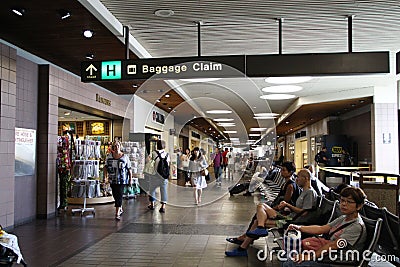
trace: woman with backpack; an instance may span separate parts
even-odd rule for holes
[[[169,174],[170,159],[169,155],[165,150],[166,143],[162,140],[158,140],[156,146],[156,151],[152,151],[151,157],[154,161],[155,171],[156,169],[156,174],[150,177],[149,201],[148,209],[154,210],[155,206],[156,194],[156,190],[159,186],[160,188],[161,201],[160,199],[161,206],[159,210],[160,213],[165,213],[165,206],[167,202],[168,195],[167,194],[167,190]]]
[[[201,204],[202,189],[207,187],[207,183],[205,177],[206,173],[205,170],[207,167],[207,162],[205,158],[201,153],[199,147],[195,147],[192,152],[192,155],[190,159],[189,169],[191,174],[191,182],[194,188],[194,193],[195,203],[197,206],[200,202]]]

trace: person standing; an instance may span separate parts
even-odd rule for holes
[[[235,154],[233,152],[233,148],[231,147],[229,152],[227,153],[228,163],[227,170],[229,179],[233,179],[233,175],[235,171]]]
[[[317,163],[319,167],[325,167],[328,161],[327,152],[327,148],[328,147],[324,146],[321,151],[318,152],[315,158],[315,160]],[[326,184],[326,174],[324,170],[320,170],[318,174],[318,176],[319,180]]]
[[[216,146],[213,161],[215,178],[216,180],[216,184],[220,186],[221,184],[222,166],[223,162],[222,153],[221,153],[219,148],[217,147]]]
[[[229,152],[228,148],[225,148],[224,152],[222,152],[222,156],[223,160],[222,166],[224,174],[224,178],[226,178],[227,174],[227,171],[228,159],[227,155]]]
[[[189,171],[188,173],[189,167],[189,161],[191,153],[189,148],[186,148],[185,153],[182,153],[180,160],[181,160],[181,168],[182,168],[185,179],[185,186],[189,181],[190,183]]]
[[[151,158],[155,160],[154,166],[157,171],[155,175],[150,175],[150,182],[149,203],[148,207],[150,210],[154,210],[156,197],[156,188],[160,187],[161,202],[161,206],[159,210],[160,213],[165,213],[165,208],[167,201],[168,196],[167,193],[168,180],[169,176],[165,177],[161,176],[159,172],[159,163],[164,164],[165,160],[168,167],[170,164],[170,159],[169,155],[165,150],[166,144],[164,140],[158,140],[156,146],[156,151],[152,151]]]
[[[207,162],[205,158],[201,153],[199,148],[195,147],[192,152],[192,155],[190,159],[190,167],[189,167],[191,175],[191,182],[194,188],[194,193],[195,203],[197,206],[200,202],[201,204],[202,189],[207,187],[207,183],[205,178],[206,172],[205,174],[205,170],[207,167]]]
[[[122,206],[123,192],[124,188],[127,184],[132,185],[133,180],[132,179],[131,163],[128,156],[124,154],[121,150],[122,146],[118,140],[112,143],[111,152],[107,156],[105,161],[104,172],[104,180],[109,182],[111,186],[112,192],[113,197],[115,201],[115,219],[120,220],[123,212]]]

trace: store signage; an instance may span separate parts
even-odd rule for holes
[[[201,138],[199,137],[201,137],[199,133],[193,131],[191,132],[192,134],[191,133],[192,137],[199,139]]]
[[[154,110],[153,109],[152,116],[152,121],[160,124],[164,124],[165,120],[165,119],[164,115]]]
[[[121,60],[94,62],[82,62],[81,67],[81,80],[84,82],[113,80],[125,80],[148,79],[152,77],[158,79],[205,78],[220,78],[244,76],[245,68],[245,56],[221,56],[217,57],[191,57],[169,58],[130,60]]]
[[[19,128],[15,128],[15,176],[22,176],[33,175],[35,174],[36,158],[36,130],[32,129]]]
[[[99,94],[96,94],[96,101],[105,105],[110,106],[111,106],[111,100],[105,98],[100,96]]]
[[[81,63],[81,82],[88,82],[114,80],[140,80],[152,78],[157,79],[211,78],[248,77],[298,76],[301,75],[352,75],[365,74],[390,73],[389,60],[389,52],[385,51],[383,52],[363,52],[341,53],[299,54],[261,55],[241,55],[206,57],[153,58],[149,59],[127,60],[99,61],[87,61]]]

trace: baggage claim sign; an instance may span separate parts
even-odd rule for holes
[[[81,81],[86,82],[116,80],[127,80],[148,79],[153,76],[157,79],[171,79],[194,78],[210,78],[233,77],[244,77],[245,69],[245,56],[219,56],[217,57],[203,57],[167,58],[151,59],[129,60],[99,61],[87,61],[81,63]]]

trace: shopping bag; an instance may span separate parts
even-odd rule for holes
[[[286,230],[284,234],[284,249],[287,258],[293,260],[298,255],[301,253],[301,232],[297,230]]]
[[[151,175],[155,175],[156,173],[155,163],[155,159],[150,159],[145,165],[144,170],[143,168],[143,172]]]

